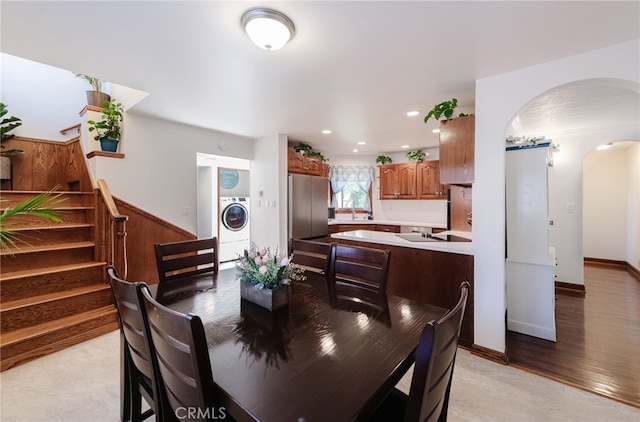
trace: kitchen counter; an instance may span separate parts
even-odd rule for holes
[[[426,250],[452,253],[468,255],[473,255],[473,242],[467,242],[434,241],[428,242],[414,242],[404,239],[393,233],[364,230],[358,230],[331,234],[331,238],[335,239],[379,244]],[[449,231],[438,233],[438,236],[447,235],[453,235],[471,239],[471,232]]]
[[[359,219],[353,220],[349,218],[344,219],[328,219],[328,225],[347,224],[377,224],[386,225],[409,226],[428,227],[445,229],[447,224],[439,223],[420,222],[408,221],[389,220],[375,219],[371,220],[365,219]]]

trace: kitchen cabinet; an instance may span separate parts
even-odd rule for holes
[[[446,191],[444,186],[440,183],[439,160],[432,160],[417,163],[416,167],[417,177],[417,199],[439,199],[446,198]]]
[[[387,232],[396,233],[400,233],[400,226],[398,225],[381,224],[377,224],[375,229],[376,231]]]
[[[444,185],[452,184],[457,185],[471,185],[474,180],[474,159],[475,137],[475,116],[471,115],[442,121],[440,123],[439,160],[440,183]]]
[[[288,150],[288,173],[296,173],[319,176],[322,176],[323,165],[321,157],[309,157],[303,154],[298,153],[292,150]],[[327,175],[328,173],[328,165],[327,167]]]
[[[328,226],[329,228],[328,230],[329,234],[345,232],[349,231],[362,230],[378,231],[396,233],[400,233],[400,226],[392,224],[378,224],[356,223],[342,223],[338,224],[332,224]]]
[[[325,163],[322,163],[321,166],[321,177],[328,177],[329,175],[329,165]]]
[[[416,170],[416,163],[401,163],[399,164],[392,164],[380,166],[380,177],[379,181],[380,187],[380,199],[417,199]]]

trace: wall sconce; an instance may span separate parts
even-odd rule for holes
[[[270,51],[277,50],[281,48],[293,38],[295,34],[295,27],[291,19],[282,13],[275,10],[263,8],[256,8],[246,11],[241,18],[241,24],[245,32],[252,41],[261,48]]]

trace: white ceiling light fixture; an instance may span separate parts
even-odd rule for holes
[[[416,116],[420,114],[420,111],[418,110],[412,110],[414,111],[410,111],[405,114],[409,117],[413,117]]]
[[[272,9],[262,8],[255,8],[247,11],[241,16],[241,24],[244,31],[253,42],[260,47],[268,51],[273,51],[281,48],[295,36],[295,27],[291,19],[282,13]]]
[[[596,146],[596,150],[602,151],[611,148],[612,144],[613,143],[609,143],[607,144],[601,145],[597,147]]]
[[[328,129],[326,129],[321,131],[323,132],[321,133],[326,134],[332,134],[332,131]]]

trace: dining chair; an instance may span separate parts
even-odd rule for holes
[[[161,301],[167,294],[204,287],[203,283],[209,283],[199,275],[210,273],[213,280],[218,273],[219,266],[218,259],[218,246],[217,237],[210,238],[155,244],[155,253],[159,279],[156,297]]]
[[[181,313],[166,307],[153,298],[148,287],[143,287],[142,292],[144,304],[147,314],[152,341],[156,351],[161,378],[166,392],[168,406],[180,421],[205,420],[231,419],[218,404],[218,390],[213,380],[204,328],[201,320],[197,315]]]
[[[144,420],[155,414],[158,421],[162,419],[163,390],[160,386],[156,356],[149,334],[149,330],[140,290],[141,283],[132,283],[119,278],[116,269],[111,265],[107,265],[107,271],[120,322],[121,338],[121,420],[135,422]],[[145,412],[141,411],[143,397],[149,405],[150,409]]]
[[[368,295],[378,296],[386,293],[386,289],[389,270],[390,256],[390,251],[360,246],[336,244],[332,251],[329,269],[329,291],[331,299],[335,301],[341,296],[364,298]]]
[[[315,286],[321,285],[323,289],[327,289],[330,261],[335,243],[331,243],[308,240],[296,239],[291,239],[290,243],[289,252],[293,257],[291,261],[305,270],[304,274],[308,283]]]
[[[371,421],[403,420],[407,422],[423,421],[432,422],[443,422],[447,420],[448,405],[459,336],[470,287],[468,281],[461,282],[459,299],[454,308],[446,313],[441,319],[428,322],[421,335],[415,355],[415,364],[410,389],[408,396],[396,389],[392,391],[377,410]]]

